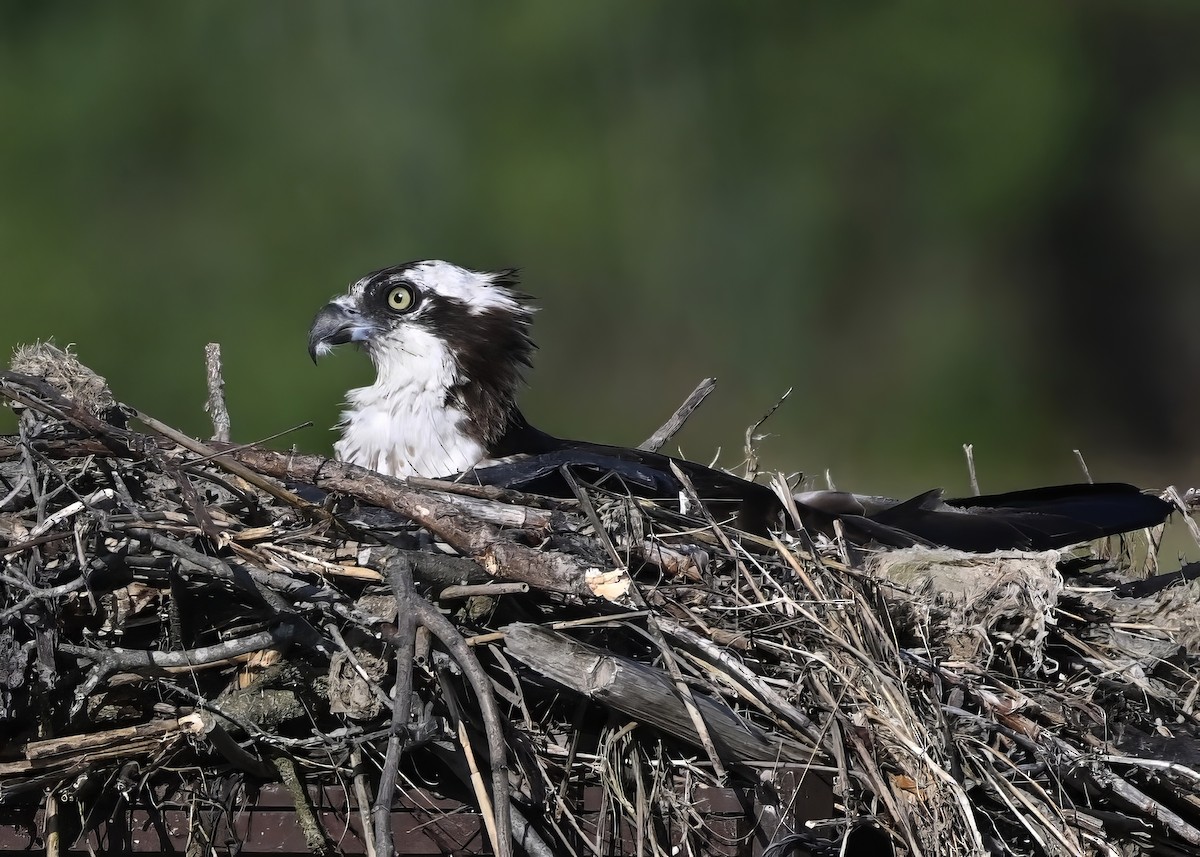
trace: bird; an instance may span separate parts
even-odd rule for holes
[[[529,331],[535,310],[531,298],[520,290],[518,270],[478,271],[440,260],[420,260],[389,266],[363,276],[318,311],[309,329],[308,352],[314,363],[341,344],[354,343],[367,353],[377,373],[373,384],[348,391],[334,457],[392,477],[468,478],[479,483],[552,494],[565,492],[563,468],[584,473],[592,482],[612,475],[630,493],[661,499],[698,497],[711,512],[750,532],[763,533],[786,525],[785,508],[795,507],[803,527],[830,534],[837,525],[852,541],[895,547],[925,545],[975,552],[1053,549],[1162,524],[1174,509],[1169,502],[1126,483],[1086,483],[1050,486],[964,498],[945,498],[939,488],[903,500],[837,491],[795,492],[787,503],[768,486],[711,467],[641,449],[559,438],[531,426],[516,403],[536,347]]]

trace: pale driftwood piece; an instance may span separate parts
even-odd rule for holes
[[[583,565],[577,557],[558,551],[533,549],[512,542],[498,541],[484,548],[477,557],[487,571],[497,577],[520,580],[536,588],[573,594],[586,599],[599,597],[615,601],[628,593],[629,577],[622,569],[609,570]]]
[[[696,746],[701,744],[688,712],[669,676],[647,665],[618,656],[579,642],[566,635],[529,624],[512,624],[504,627],[506,651],[528,667],[568,688],[620,711],[639,721]],[[725,762],[778,761],[809,762],[812,755],[793,742],[764,732],[741,718],[724,704],[704,694],[693,692],[693,696],[710,734]]]
[[[205,408],[213,423],[212,441],[226,442],[230,441],[231,422],[224,394],[224,382],[221,363],[221,347],[219,343],[208,343],[205,347],[205,359],[208,396]]]
[[[669,419],[643,443],[637,448],[648,451],[656,452],[663,446],[680,430],[691,415],[715,388],[717,379],[710,377],[703,379]]]
[[[457,509],[464,515],[483,523],[491,524],[511,530],[548,530],[552,525],[555,512],[552,510],[481,498],[471,495],[437,489],[431,490],[413,484],[413,479],[405,478],[403,483],[410,488],[417,488],[425,495]],[[401,516],[391,516],[396,520],[389,520],[389,516],[377,509],[364,508],[355,510],[346,516],[351,522],[367,529],[385,528],[401,525],[407,521]],[[433,482],[437,480],[421,480]]]

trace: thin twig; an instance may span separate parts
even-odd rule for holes
[[[971,488],[973,496],[979,496],[981,493],[977,475],[974,457],[974,445],[966,442],[963,446],[964,453],[966,457]]]
[[[778,409],[791,394],[793,388],[788,388],[772,406],[754,423],[745,430],[746,479],[752,479],[758,474],[758,459],[756,443],[763,437],[757,433],[762,426]]]
[[[1081,450],[1075,448],[1073,451],[1084,477],[1085,481],[1089,483],[1094,482]]]
[[[702,380],[668,420],[645,441],[637,447],[643,450],[656,452],[660,449],[680,430],[691,415],[715,388],[716,384],[716,378],[709,377]]]

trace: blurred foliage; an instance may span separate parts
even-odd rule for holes
[[[524,405],[532,420],[559,434],[634,444],[650,433],[703,375],[717,375],[721,385],[679,440],[691,458],[740,461],[743,432],[790,386],[796,392],[767,425],[764,465],[819,474],[828,466],[841,487],[902,491],[940,484],[966,490],[960,443],[974,441],[985,490],[1078,477],[1070,449],[1083,448],[1097,478],[1193,483],[1194,378],[1198,362],[1200,175],[1200,7],[1193,2],[1014,4],[590,3],[453,3],[188,0],[102,4],[10,0],[0,6],[0,252],[5,260],[0,345],[54,336],[109,378],[118,396],[193,433],[204,434],[202,344],[222,342],[235,435],[246,442],[310,419],[317,426],[276,442],[327,452],[342,392],[371,375],[365,358],[348,352],[313,368],[304,352],[306,325],[321,303],[366,271],[410,258],[445,258],[477,268],[520,266],[543,308],[535,330],[543,350]]]

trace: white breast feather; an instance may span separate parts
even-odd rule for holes
[[[402,342],[382,341],[372,355],[378,375],[373,385],[349,391],[346,410],[342,414],[342,437],[334,446],[336,458],[392,476],[442,477],[464,471],[479,462],[487,450],[463,431],[466,418],[462,409],[446,401],[446,391],[458,381],[458,369],[441,339],[417,328],[406,331]]]

